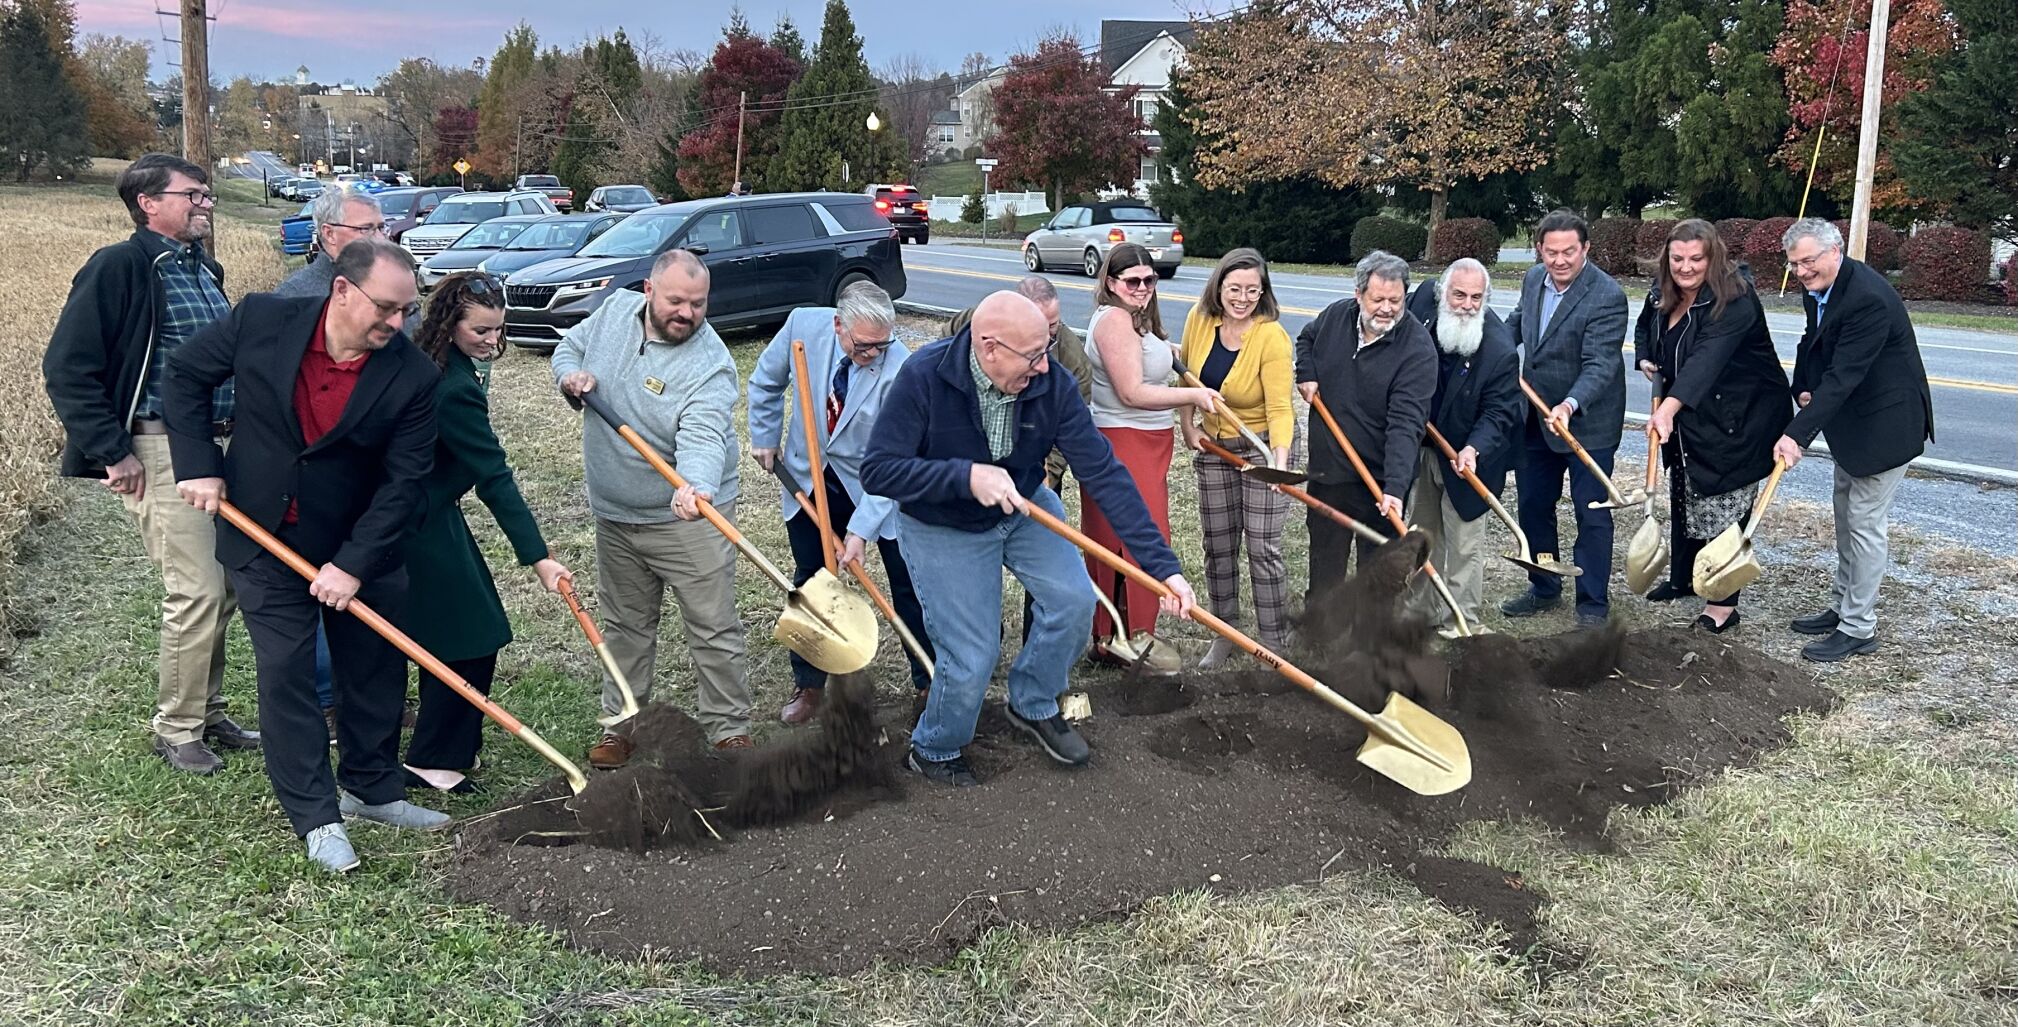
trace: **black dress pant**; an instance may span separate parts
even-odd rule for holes
[[[458,771],[473,769],[480,746],[484,713],[424,668],[419,670],[419,708],[407,751],[406,764],[415,768]],[[447,666],[483,695],[489,696],[494,679],[497,655],[493,654],[468,659],[443,661]]]
[[[1323,513],[1311,508],[1307,514],[1309,545],[1307,598],[1320,596],[1349,578],[1355,549],[1361,566],[1379,545],[1334,521]],[[1392,536],[1392,528],[1380,513],[1376,501],[1364,484],[1356,480],[1346,483],[1325,483],[1312,480],[1302,486],[1311,496],[1379,533]]]
[[[254,651],[264,763],[276,797],[297,835],[304,836],[317,827],[339,822],[337,786],[370,805],[404,799],[405,790],[397,756],[406,679],[404,656],[351,613],[333,611],[308,593],[309,583],[270,554],[262,553],[230,575]],[[338,768],[331,776],[328,728],[315,692],[315,640],[318,621],[329,638],[337,716]],[[366,582],[357,597],[389,620],[398,618],[407,593],[406,571],[399,569]],[[285,527],[279,538],[290,541]]]
[[[926,631],[922,611],[913,587],[911,576],[896,540],[875,539],[889,583],[891,601],[900,618],[928,655],[937,656]],[[785,523],[795,563],[793,584],[803,584],[825,565],[822,539],[814,518],[801,513]],[[835,539],[845,539],[848,522],[855,512],[855,505],[837,476],[830,471],[825,473],[830,517]],[[789,657],[796,688],[824,688],[827,675],[794,652]],[[904,647],[914,687],[922,691],[930,688],[930,675],[914,654]]]

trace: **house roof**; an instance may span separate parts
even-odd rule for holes
[[[1189,21],[1154,21],[1102,20],[1100,30],[1101,57],[1104,71],[1110,76],[1151,42],[1164,33],[1168,33],[1180,43],[1188,47],[1194,39],[1194,28]]]
[[[933,112],[930,118],[930,124],[960,124],[960,117],[958,112],[948,109]]]

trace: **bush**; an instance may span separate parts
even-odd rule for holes
[[[2010,306],[2018,306],[2018,250],[2014,250],[2003,263],[2001,269],[2001,290],[2004,303]]]
[[[1746,240],[1743,256],[1752,269],[1756,283],[1761,292],[1778,290],[1785,269],[1785,251],[1781,241],[1784,234],[1796,219],[1789,217],[1776,217],[1760,221]]]
[[[1900,270],[1900,253],[1902,239],[1898,232],[1884,223],[1873,221],[1868,229],[1865,262],[1875,269],[1882,271]],[[1842,219],[1831,222],[1845,238],[1847,254],[1847,242],[1851,235],[1850,221]]]
[[[1654,275],[1659,263],[1664,257],[1665,245],[1669,234],[1679,221],[1675,219],[1653,219],[1642,221],[1635,232],[1634,245],[1634,262],[1638,269],[1635,273],[1648,276]]]
[[[1360,219],[1354,228],[1351,237],[1352,258],[1357,260],[1376,250],[1382,250],[1411,262],[1421,260],[1427,239],[1425,226],[1395,218],[1376,215]]]
[[[1448,263],[1467,257],[1477,260],[1490,269],[1497,260],[1502,239],[1497,227],[1491,221],[1481,218],[1444,219],[1435,229],[1432,250],[1438,262]]]
[[[1900,292],[1907,299],[1974,301],[1981,298],[1990,262],[1990,241],[1986,234],[1961,228],[1944,226],[1922,228],[1905,241],[1901,251],[1903,270]]]
[[[1018,224],[1018,213],[1016,203],[1006,203],[998,220],[998,224],[1004,236],[1012,237],[1020,234]]]
[[[1733,217],[1716,221],[1714,226],[1731,259],[1735,261],[1745,261],[1745,247],[1751,233],[1759,223],[1756,219]]]
[[[965,223],[979,226],[986,218],[985,200],[979,186],[968,195],[963,203],[960,214],[960,220]]]
[[[1639,225],[1638,219],[1621,217],[1599,218],[1591,227],[1590,254],[1589,259],[1602,270],[1616,277],[1639,274],[1634,255]]]

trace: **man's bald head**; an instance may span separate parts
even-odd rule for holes
[[[1049,327],[1044,314],[1032,300],[1015,292],[999,291],[985,297],[977,307],[971,323],[971,334],[976,353],[984,371],[996,387],[1009,394],[1020,393],[1038,375],[1048,371]]]

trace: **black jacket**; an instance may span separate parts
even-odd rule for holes
[[[1649,292],[1635,325],[1632,364],[1648,361],[1660,366],[1660,393],[1683,404],[1675,419],[1675,432],[1662,450],[1670,466],[1680,466],[1699,491],[1714,496],[1766,478],[1773,466],[1772,446],[1786,429],[1792,414],[1783,373],[1756,290],[1748,286],[1741,295],[1730,299],[1721,314],[1712,318],[1715,296],[1707,285],[1698,292],[1671,346],[1663,344],[1666,317],[1657,305],[1659,289]]]
[[[1457,451],[1470,445],[1478,451],[1477,477],[1498,495],[1523,450],[1521,428],[1527,401],[1518,386],[1520,366],[1510,327],[1489,308],[1483,310],[1484,330],[1479,348],[1468,358],[1437,348],[1438,372],[1437,391],[1432,401],[1430,421]],[[1443,473],[1443,485],[1454,509],[1465,522],[1477,519],[1490,509],[1481,497],[1449,464],[1426,436],[1423,445],[1437,454]],[[1434,281],[1424,283],[1410,298],[1409,310],[1434,336],[1438,307]]]
[[[53,332],[43,363],[46,391],[67,435],[58,472],[64,476],[104,478],[106,468],[131,454],[130,422],[140,394],[167,299],[155,266],[173,252],[168,242],[152,231],[138,230],[127,240],[100,248],[74,276],[69,296]],[[223,270],[205,250],[202,261],[223,290]]]
[[[422,509],[436,441],[435,390],[440,371],[402,333],[369,358],[338,423],[312,446],[306,445],[292,399],[299,368],[327,300],[255,294],[246,298],[227,319],[211,325],[178,348],[166,369],[162,395],[177,480],[222,476],[227,482],[227,498],[267,530],[277,532],[290,502],[299,499],[299,521],[291,533],[295,549],[312,564],[332,563],[366,583],[402,565],[402,537]],[[236,376],[235,430],[228,456],[211,439],[208,413],[212,387]],[[256,543],[226,522],[218,523],[218,560],[230,570],[245,566],[261,551]]]
[[[1437,382],[1436,348],[1426,329],[1405,311],[1385,337],[1360,350],[1357,300],[1341,300],[1331,304],[1300,331],[1296,345],[1296,381],[1317,383],[1321,398],[1384,493],[1405,499],[1414,481],[1417,454]],[[1361,480],[1313,406],[1309,421],[1309,472],[1314,480],[1328,484],[1353,483]]]
[[[1935,435],[1931,395],[1913,327],[1902,301],[1883,276],[1860,261],[1844,258],[1820,327],[1816,327],[1816,302],[1805,296],[1806,327],[1798,348],[1791,390],[1796,399],[1803,390],[1814,394],[1810,405],[1796,413],[1784,434],[1805,446],[1825,432],[1834,461],[1852,476],[1867,477],[1895,468],[1919,456]]]

